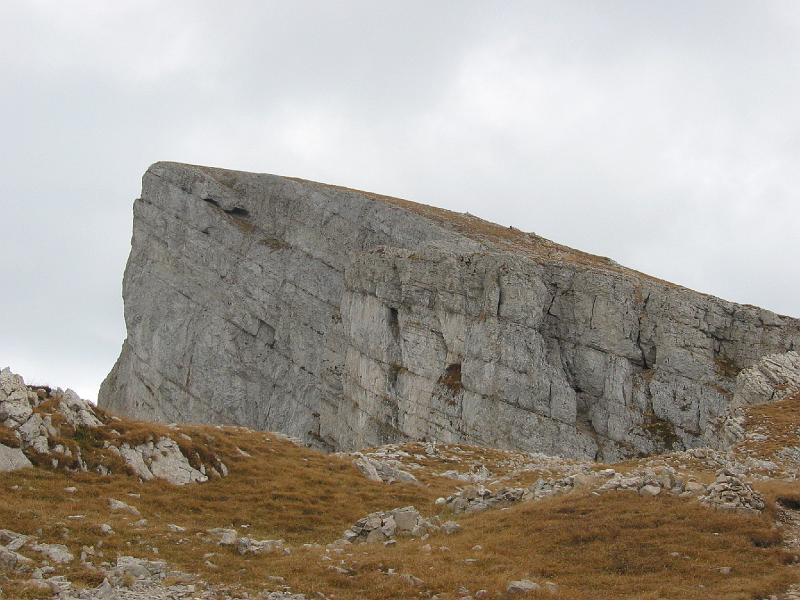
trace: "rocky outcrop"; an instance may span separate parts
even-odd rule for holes
[[[800,354],[794,351],[769,355],[764,357],[751,367],[743,370],[737,376],[734,394],[726,415],[723,419],[720,431],[721,447],[729,447],[742,441],[746,435],[747,407],[783,400],[800,391]],[[753,435],[760,435],[756,432],[749,432]]]
[[[765,356],[753,366],[742,371],[737,377],[733,405],[735,407],[761,404],[780,400],[800,390],[800,354],[794,351],[784,353]]]
[[[284,432],[326,448],[346,450],[415,438],[468,443],[606,460],[662,450],[721,444],[720,428],[736,388],[736,376],[766,355],[794,350],[800,342],[799,321],[693,292],[514,229],[497,226],[474,217],[376,195],[294,179],[159,162],[145,173],[141,198],[135,202],[132,248],[123,283],[127,336],[118,361],[101,388],[100,405],[135,417],[168,421],[225,422]]]
[[[162,479],[176,485],[208,481],[207,472],[218,477],[227,476],[227,467],[215,454],[207,466],[195,451],[193,456],[197,469],[175,440],[162,435],[155,441],[153,434],[143,443],[133,443],[113,427],[122,428],[118,417],[108,419],[112,425],[103,422],[101,413],[71,390],[52,389],[45,387],[32,388],[26,385],[22,377],[5,368],[0,371],[0,473],[38,465],[74,471],[93,471],[107,475],[120,465],[143,480]],[[181,434],[190,443],[192,438]]]
[[[424,519],[413,505],[384,512],[375,512],[357,521],[354,525],[344,532],[343,539],[350,543],[372,543],[389,541],[400,535],[420,537],[431,531],[436,531],[439,527],[435,521]]]

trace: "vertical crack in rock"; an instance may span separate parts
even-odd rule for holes
[[[639,311],[636,344],[640,352],[642,365],[645,370],[650,369],[650,365],[647,359],[647,354],[642,344],[641,336],[643,321],[646,314],[648,302],[649,302],[651,293],[649,291],[647,295],[643,300],[642,305]]]

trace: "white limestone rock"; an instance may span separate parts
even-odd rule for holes
[[[102,425],[102,423],[95,414],[91,406],[87,401],[82,399],[72,389],[68,389],[62,394],[58,409],[65,418],[68,423],[74,427],[86,427],[93,428]]]
[[[65,545],[59,544],[32,544],[29,548],[33,551],[41,554],[51,562],[61,564],[68,563],[74,560],[74,556]]]
[[[364,476],[371,480],[388,483],[397,482],[417,482],[416,476],[400,468],[402,465],[396,461],[388,460],[382,460],[356,453],[353,463]]]
[[[108,501],[109,507],[112,512],[126,512],[134,516],[140,517],[141,515],[138,509],[122,501],[115,499],[109,499]]]
[[[101,387],[100,405],[131,416],[168,422],[229,422],[283,433],[329,449],[348,450],[411,439],[432,439],[594,459],[612,460],[662,450],[722,445],[719,422],[728,414],[739,372],[756,364],[763,357],[800,347],[800,322],[758,308],[734,304],[642,275],[603,258],[583,254],[541,238],[454,213],[301,180],[171,163],[156,163],[145,172],[141,197],[135,203],[132,247],[123,284],[127,333],[118,361]]]
[[[240,555],[255,554],[253,555],[270,554],[289,554],[289,550],[282,539],[276,540],[257,540],[247,537],[241,537],[236,541],[237,551]]]
[[[800,354],[794,351],[790,352],[765,356],[754,366],[741,372],[737,377],[733,404],[738,407],[765,403],[780,400],[800,390]]]
[[[29,567],[33,565],[33,561],[15,551],[0,546],[0,570],[21,570]]]
[[[0,444],[0,473],[9,472],[25,468],[32,467],[32,463],[19,448],[13,448]]]
[[[537,591],[543,588],[539,584],[524,578],[523,580],[512,581],[508,583],[506,590],[507,593],[513,595],[526,594]]]

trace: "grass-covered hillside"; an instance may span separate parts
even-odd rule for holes
[[[26,417],[9,405],[6,385],[0,408],[3,447],[21,452],[34,465],[0,474],[0,598],[327,598],[331,599],[478,598],[650,599],[781,598],[800,579],[796,543],[800,490],[790,449],[800,446],[797,420],[800,396],[748,410],[745,439],[732,451],[694,450],[607,466],[475,447],[418,442],[372,449],[361,454],[324,455],[280,436],[233,427],[157,425],[124,420],[89,408],[98,421],[90,426],[72,423],[63,413],[64,392],[27,387],[32,413]],[[50,426],[47,449],[19,431],[34,413]],[[411,505],[415,511],[390,512]]]

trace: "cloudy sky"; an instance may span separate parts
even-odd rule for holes
[[[800,317],[800,269],[796,261],[800,204],[800,3],[794,0],[466,2],[155,1],[2,0],[0,12],[0,362],[32,380],[72,388],[93,400],[125,337],[120,284],[130,242],[132,200],[138,195],[141,175],[152,161],[170,160],[297,176],[385,193],[474,214],[538,234],[715,295]]]

